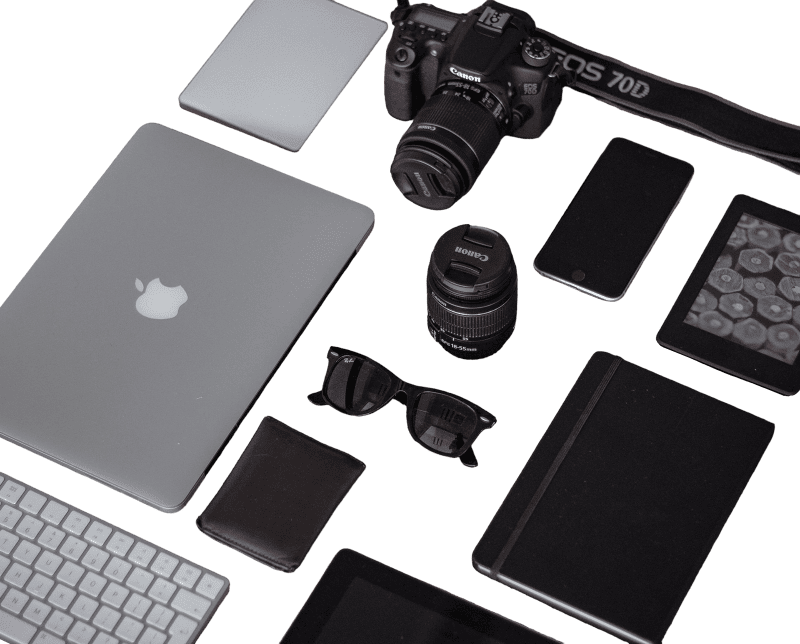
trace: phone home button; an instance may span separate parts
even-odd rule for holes
[[[574,282],[581,282],[585,279],[586,275],[582,270],[578,269],[577,269],[572,272],[571,277]]]

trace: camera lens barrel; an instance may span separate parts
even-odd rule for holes
[[[427,288],[428,328],[433,338],[449,353],[464,359],[480,359],[496,353],[512,334],[516,323],[517,303],[517,271],[511,250],[505,238],[494,230],[477,226],[461,225],[445,233],[438,241],[432,253],[427,276]]]
[[[461,81],[448,81],[439,86],[428,101],[423,105],[410,127],[400,140],[391,170],[394,181],[404,196],[416,204],[430,209],[439,210],[448,208],[469,191],[499,145],[508,122],[508,114],[504,104],[487,89],[481,86]]]

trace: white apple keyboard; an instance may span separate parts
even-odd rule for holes
[[[228,580],[86,513],[0,473],[0,640],[15,644],[190,644],[196,641],[229,590]]]

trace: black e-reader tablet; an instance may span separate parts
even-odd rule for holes
[[[337,554],[282,640],[281,644],[447,644],[558,644],[554,640],[460,598],[346,548]]]
[[[723,371],[785,395],[795,395],[800,389],[800,363],[797,359],[800,346],[800,216],[740,194],[732,202],[657,336],[659,344]]]

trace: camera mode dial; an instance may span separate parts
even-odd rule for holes
[[[526,63],[534,67],[542,67],[548,64],[553,54],[552,48],[549,42],[539,37],[535,37],[527,39],[523,47],[522,56]]]

